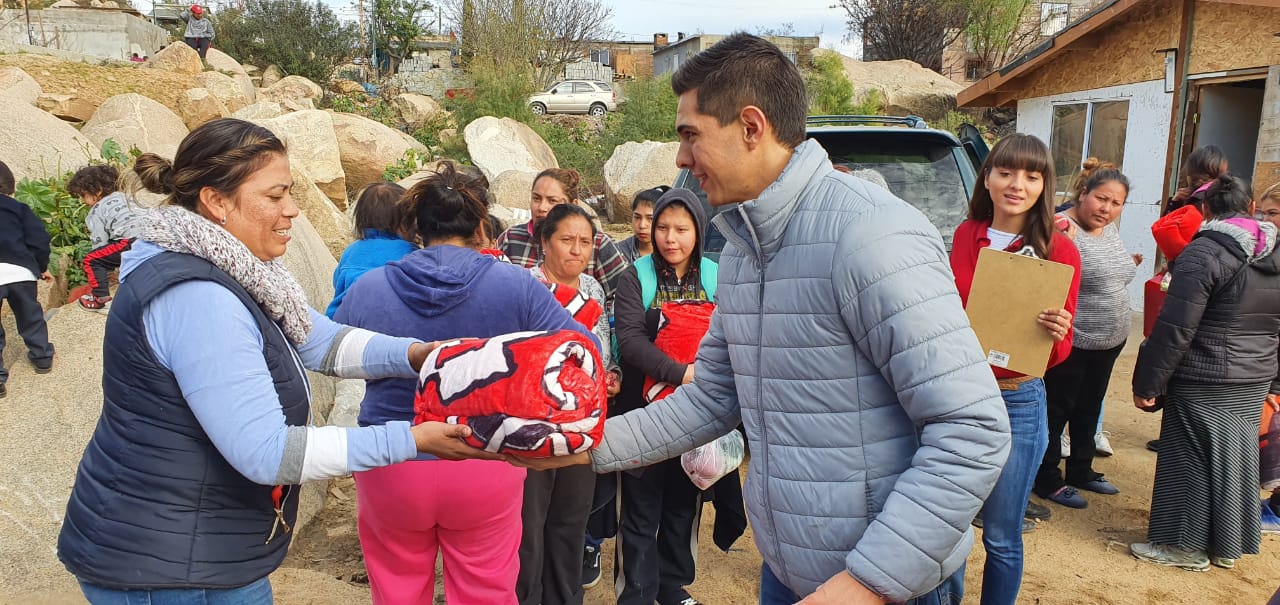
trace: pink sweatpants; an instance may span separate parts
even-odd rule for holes
[[[525,471],[500,461],[408,461],[407,462],[355,474],[358,498],[358,529],[375,605],[429,605],[433,603],[435,562],[438,550],[443,552],[445,589],[449,605],[516,605],[515,588],[519,567],[522,497]]]

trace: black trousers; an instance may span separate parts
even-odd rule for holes
[[[618,605],[675,605],[688,596],[684,587],[694,582],[696,567],[696,555],[701,506],[701,493],[686,476],[677,457],[645,468],[642,473],[620,472],[621,497],[620,524],[615,557],[615,589],[618,594]]]
[[[188,37],[183,39],[191,48],[197,51],[201,59],[205,59],[207,51],[210,47],[211,39],[206,37],[198,37],[196,38]]]
[[[1038,496],[1047,497],[1067,484],[1077,485],[1091,481],[1103,476],[1093,470],[1092,463],[1095,456],[1094,441],[1099,416],[1108,388],[1112,370],[1124,344],[1105,350],[1083,350],[1075,347],[1067,359],[1047,372],[1044,379],[1046,391],[1049,443],[1035,481],[1034,490]],[[1058,467],[1062,459],[1058,437],[1065,427],[1068,431],[1072,445],[1071,454],[1065,464],[1065,480]]]
[[[54,356],[54,348],[49,342],[44,313],[37,296],[37,281],[26,281],[0,285],[0,305],[7,300],[12,310],[18,330],[28,349],[28,358],[34,361],[42,361],[50,359]],[[0,324],[0,385],[8,380],[8,371],[3,365],[3,352],[6,342],[6,336],[2,324]]]
[[[589,464],[546,471],[529,471],[526,477],[522,510],[522,537],[519,553],[520,566],[516,590],[519,605],[582,605],[584,596],[582,585],[583,540],[594,491],[595,475]]]

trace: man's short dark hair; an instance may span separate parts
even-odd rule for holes
[[[794,148],[805,140],[808,100],[803,79],[798,69],[777,46],[757,36],[740,32],[729,36],[693,57],[676,71],[672,79],[672,88],[677,96],[696,89],[697,112],[716,118],[723,127],[738,118],[743,107],[753,105],[760,108],[772,125],[777,139],[784,145]]]
[[[15,178],[12,172],[4,162],[0,161],[0,195],[12,196],[16,189],[16,185]]]

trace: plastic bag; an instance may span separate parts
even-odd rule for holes
[[[740,431],[734,430],[729,433],[711,442],[687,452],[681,455],[681,466],[694,485],[701,490],[708,489],[727,474],[739,468],[745,456],[745,445]]]
[[[695,362],[700,342],[709,329],[711,318],[716,306],[714,303],[703,301],[676,301],[662,303],[657,335],[654,342],[655,346],[677,363],[689,364]],[[676,386],[646,376],[643,391],[646,402],[651,403],[664,398],[674,392]]]
[[[489,451],[528,457],[561,456],[589,451],[601,441],[606,402],[606,371],[590,338],[572,330],[553,332],[519,332],[486,339],[464,339],[445,342],[431,352],[421,369],[415,403],[415,424],[433,420],[470,426],[473,434],[465,440],[472,446]]]

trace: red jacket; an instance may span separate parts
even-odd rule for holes
[[[986,234],[991,221],[965,220],[957,229],[953,240],[950,263],[962,301],[966,306],[975,272],[979,251],[989,246],[990,241]],[[1064,235],[1055,231],[1051,246],[1050,261],[1068,265],[1074,268],[1073,279],[1063,308],[1075,317],[1077,298],[1080,282],[1081,264],[1079,253],[1073,242]],[[1055,343],[1046,368],[1052,368],[1068,358],[1071,353],[1074,331],[1070,328],[1065,338],[1060,342]],[[1021,377],[1023,374],[992,366],[996,379]],[[1015,252],[1023,246],[1018,239],[1006,250]]]

